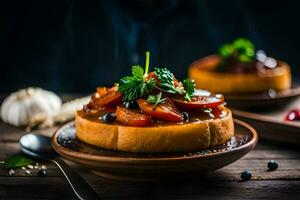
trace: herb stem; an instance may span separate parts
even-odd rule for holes
[[[145,75],[147,75],[149,70],[150,56],[150,52],[148,51],[146,51],[146,55],[145,68]]]

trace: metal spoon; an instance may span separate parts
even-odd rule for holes
[[[72,189],[76,195],[80,199],[99,199],[97,195],[87,182],[70,168],[63,160],[59,158],[57,153],[52,149],[51,142],[50,138],[42,135],[33,133],[30,133],[25,135],[20,138],[19,142],[22,152],[30,156],[38,159],[50,161],[57,165],[67,180]]]

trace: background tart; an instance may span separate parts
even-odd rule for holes
[[[268,69],[263,71],[257,71],[250,73],[241,73],[219,72],[214,71],[218,66],[220,62],[220,57],[217,55],[211,55],[196,61],[189,66],[188,73],[189,78],[194,79],[197,86],[197,88],[204,89],[208,90],[212,92],[225,93],[250,93],[263,92],[268,90],[273,89],[278,91],[287,89],[291,87],[291,75],[290,68],[288,64],[277,60],[277,67],[272,69]]]
[[[234,126],[231,111],[223,106],[224,115],[220,118],[177,124],[153,125],[145,127],[139,127],[127,126],[120,124],[109,124],[87,118],[82,114],[83,110],[76,113],[76,131],[78,139],[92,145],[107,149],[123,151],[143,153],[168,152],[174,152],[193,151],[205,149],[218,145],[223,144],[231,138],[234,134]]]

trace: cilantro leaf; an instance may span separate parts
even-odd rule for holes
[[[123,101],[132,101],[138,98],[145,96],[150,93],[151,93],[155,85],[155,81],[152,79],[151,79],[147,81],[143,79],[145,78],[140,78],[132,76],[128,76],[123,78],[122,78],[119,83],[119,89],[118,89],[123,95]]]
[[[137,80],[142,80],[144,75],[144,71],[142,67],[138,65],[134,65],[133,67],[132,65],[132,77]]]
[[[139,97],[141,97],[146,95],[152,92],[153,89],[156,83],[154,79],[152,78],[147,81],[145,81],[141,84],[140,91],[142,94],[145,94]]]
[[[123,101],[132,101],[138,98],[143,97],[151,93],[155,85],[155,81],[152,79],[147,80],[146,81],[145,76],[148,72],[149,68],[149,59],[150,53],[146,51],[146,61],[145,72],[144,70],[141,66],[137,65],[132,66],[132,75],[130,76],[126,76],[120,79],[118,90],[123,94]]]
[[[185,79],[184,81],[183,79],[183,84],[185,92],[185,94],[184,98],[189,101],[191,101],[192,96],[193,97],[195,90],[195,84],[194,80],[189,79]]]
[[[147,102],[153,104],[154,104],[155,108],[158,104],[163,103],[164,103],[166,99],[167,98],[163,98],[162,100],[162,92],[161,92],[157,95],[149,95],[147,99]]]

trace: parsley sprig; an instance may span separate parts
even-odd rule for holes
[[[123,94],[123,101],[129,102],[134,100],[138,98],[146,96],[151,93],[155,85],[155,81],[152,79],[146,80],[146,74],[147,76],[149,70],[149,66],[150,52],[147,51],[146,53],[145,72],[142,67],[138,65],[132,66],[132,74],[131,76],[127,76],[120,79],[119,86],[118,90]]]
[[[244,38],[237,38],[237,39],[232,42],[234,43],[226,44],[222,45],[219,49],[219,55],[221,56],[223,64],[224,64],[227,62],[228,58],[232,57],[236,59],[241,62],[250,62],[254,59],[255,55],[255,47],[253,43],[249,40]]]
[[[159,84],[152,78],[147,78],[148,72],[149,72],[150,52],[147,51],[146,54],[145,71],[141,66],[137,65],[132,66],[132,72],[131,76],[126,76],[120,79],[118,90],[123,94],[123,101],[128,102],[133,101],[139,98],[148,96],[147,101],[150,103],[157,105],[166,101],[162,97],[162,93],[178,94],[183,95],[186,100],[190,101],[194,93],[195,89],[195,85],[193,81],[189,79],[185,79],[182,84],[179,84],[175,87],[174,81],[175,79],[174,75],[168,69],[164,68],[160,68],[156,67],[154,71],[156,75],[159,80]],[[161,91],[158,95],[151,95],[154,88],[155,88]]]
[[[147,99],[147,102],[155,105],[153,106],[155,107],[160,104],[165,102],[166,98],[162,98],[162,92],[158,93],[160,94],[154,95],[149,95]]]

